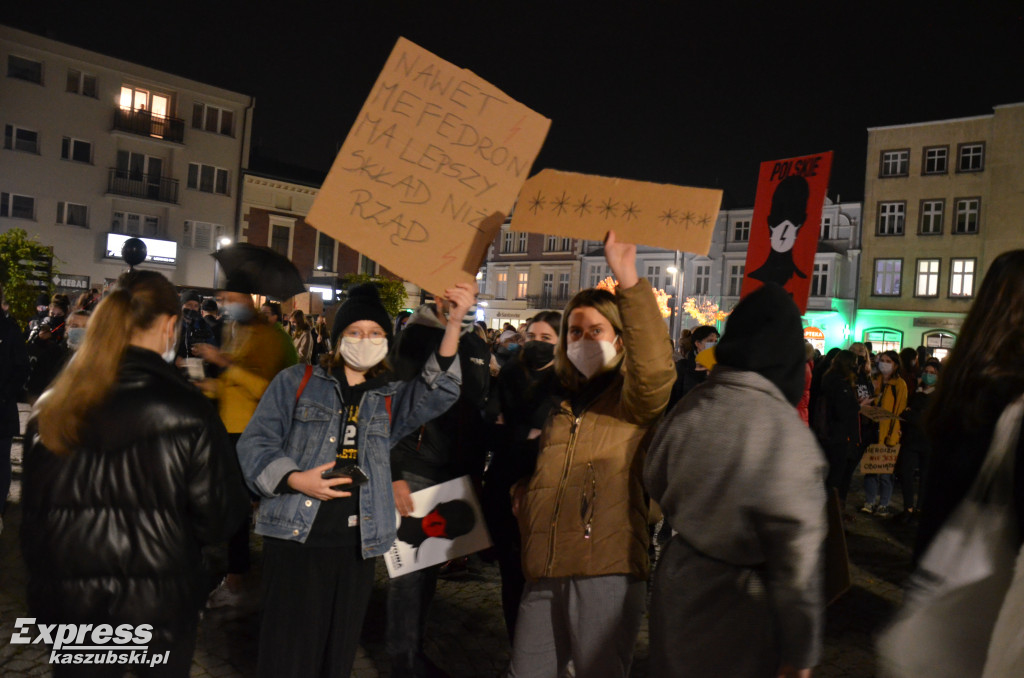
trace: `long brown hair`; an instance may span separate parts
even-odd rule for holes
[[[180,304],[174,286],[161,274],[151,271],[132,271],[122,275],[113,291],[102,300],[92,315],[82,344],[74,356],[36,405],[40,441],[57,455],[69,455],[81,442],[85,425],[94,409],[102,404],[116,384],[120,365],[134,332],[148,330],[161,315],[179,316]]]
[[[1024,392],[1024,250],[1013,250],[1002,254],[994,260],[963,323],[959,337],[942,371],[928,417],[928,424],[937,450],[965,437],[976,438],[980,444],[972,452],[984,455],[996,421],[1007,405]]]
[[[300,309],[296,309],[292,314],[292,321],[295,325],[297,332],[305,332],[310,330],[310,326],[306,320],[303,311]]]
[[[853,386],[857,385],[856,384],[857,355],[848,350],[840,350],[834,356],[824,375],[835,373],[841,379]]]
[[[562,384],[571,391],[578,391],[584,381],[579,372],[567,357],[568,325],[573,310],[583,307],[590,307],[596,310],[610,322],[617,336],[621,337],[623,330],[623,324],[615,297],[611,292],[601,289],[592,288],[581,290],[571,299],[563,311],[558,343],[555,353],[555,370]]]

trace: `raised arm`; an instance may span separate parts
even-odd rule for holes
[[[617,241],[614,231],[610,231],[605,242],[605,257],[619,284],[616,297],[623,323],[623,344],[625,348],[624,369],[623,407],[635,423],[643,425],[654,421],[667,406],[676,377],[676,370],[672,358],[672,346],[668,331],[649,282],[638,277],[636,270],[636,245]]]

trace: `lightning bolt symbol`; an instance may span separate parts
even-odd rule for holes
[[[525,120],[525,116],[523,116],[515,124],[512,128],[508,137],[503,141],[503,145],[507,145],[511,138],[517,134],[521,129],[521,123]]]
[[[461,246],[457,245],[440,257],[441,261],[443,262],[438,268],[431,272],[432,274],[436,273],[450,264],[456,262],[456,257],[452,253]]]

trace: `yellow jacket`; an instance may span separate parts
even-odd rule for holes
[[[649,431],[666,407],[676,375],[669,336],[648,282],[643,279],[632,288],[618,291],[616,298],[625,328],[622,337],[626,352],[619,372],[599,396],[577,416],[567,400],[547,418],[541,438],[539,458],[518,518],[523,540],[523,565],[526,578],[534,582],[540,578],[624,574],[640,579],[648,578],[648,506],[642,483],[643,460]]]
[[[217,396],[221,418],[228,433],[242,433],[256,409],[260,399],[271,381],[278,372],[295,362],[286,352],[276,329],[257,318],[250,324],[234,323],[233,335],[225,350],[230,356],[232,364],[217,377]]]
[[[880,380],[875,383],[876,405],[895,414],[899,417],[906,408],[908,397],[908,388],[903,378],[898,377],[883,385]],[[891,446],[899,444],[901,433],[899,418],[883,420],[879,423],[879,443]]]

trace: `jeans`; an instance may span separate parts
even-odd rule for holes
[[[388,580],[386,607],[386,649],[392,660],[392,676],[422,676],[425,670],[421,659],[428,612],[435,592],[440,565],[435,565]],[[427,478],[406,472],[402,477],[409,485],[412,493],[439,483]]]
[[[892,474],[864,474],[865,503],[872,505],[888,506],[890,502],[893,490],[893,478]]]

